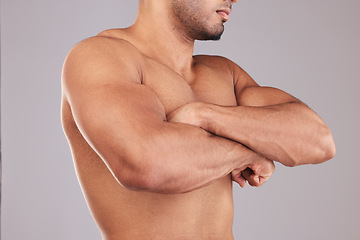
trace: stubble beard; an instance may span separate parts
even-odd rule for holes
[[[183,0],[173,0],[172,2],[173,12],[176,19],[176,24],[178,29],[182,30],[188,37],[194,40],[220,40],[222,35],[224,31],[224,26],[222,22],[216,25],[209,25],[208,20],[205,16],[202,15],[201,6],[196,5],[196,0],[189,0],[193,2],[190,4]]]
[[[204,40],[202,41],[212,40],[216,41],[221,39],[221,37],[224,31],[224,27],[225,26],[221,25],[222,26],[215,29],[212,30],[214,31],[209,31],[209,30],[204,28],[204,27],[199,26],[192,28],[189,27],[188,30],[191,37],[195,40]]]

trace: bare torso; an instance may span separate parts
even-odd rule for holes
[[[194,191],[182,194],[160,194],[129,190],[121,186],[115,179],[102,160],[89,145],[83,137],[77,127],[74,120],[69,103],[63,98],[63,125],[71,146],[78,177],[90,209],[102,233],[105,240],[168,239],[195,239],[199,240],[206,239],[228,240],[233,239],[232,232],[233,211],[232,190],[232,183],[229,175],[205,187]],[[167,113],[187,103],[195,101],[207,102],[224,106],[236,106],[236,101],[232,75],[225,63],[219,65],[220,58],[203,56],[194,57],[194,64],[192,73],[187,80],[166,66],[147,56],[143,56],[142,70],[143,74],[143,84],[154,91],[163,105]],[[105,33],[115,36],[128,40],[126,35],[119,30]]]

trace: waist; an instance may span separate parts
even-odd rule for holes
[[[230,175],[220,179],[207,186],[191,192],[182,194],[160,194],[128,190],[121,186],[114,178],[100,158],[96,158],[91,161],[78,159],[75,164],[80,183],[84,194],[93,217],[106,240],[147,239],[161,240],[164,239],[191,239],[202,240],[219,239],[223,240],[232,239],[233,204],[232,195],[232,184]]]
[[[105,190],[112,193],[105,196],[97,192],[96,196],[88,191],[85,191],[90,209],[104,237],[104,240],[125,240],[129,239],[134,240],[141,239],[145,240],[150,239],[158,240],[167,239],[182,240],[191,239],[202,240],[219,239],[223,240],[232,239],[233,204],[232,197],[232,186],[230,178],[226,177],[204,188],[189,193],[172,195],[130,191],[118,185],[119,187]]]
[[[234,240],[232,233],[217,234],[215,233],[206,234],[202,233],[195,234],[181,233],[174,233],[163,235],[161,234],[151,235],[140,233],[139,233],[135,235],[121,236],[105,236],[104,235],[103,240]]]

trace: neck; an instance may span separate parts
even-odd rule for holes
[[[156,60],[172,69],[180,74],[183,74],[191,70],[191,68],[193,61],[194,39],[189,38],[184,32],[177,28],[172,17],[171,8],[169,1],[159,1],[140,1],[137,19],[135,22],[129,29],[136,38],[141,51],[146,55]]]

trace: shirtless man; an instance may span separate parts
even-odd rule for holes
[[[325,162],[336,154],[332,136],[326,124],[309,108],[299,100],[278,89],[258,86],[246,72],[226,58],[215,56],[193,56],[194,40],[216,40],[220,38],[234,1],[226,0],[140,0],[137,20],[130,28],[107,30],[76,45],[67,56],[63,70],[62,121],[72,152],[79,180],[91,212],[102,233],[104,240],[170,239],[195,240],[232,240],[233,203],[232,198],[232,180],[244,187],[247,181],[251,186],[261,186],[274,172],[273,160],[288,166]]]

